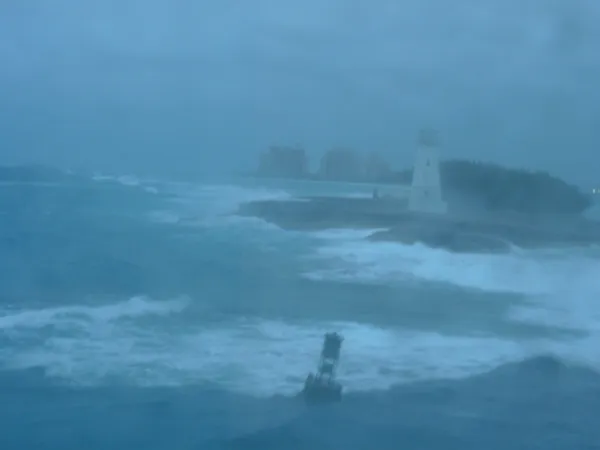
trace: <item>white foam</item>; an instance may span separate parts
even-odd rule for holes
[[[136,176],[132,175],[121,175],[116,178],[116,181],[125,186],[138,186],[140,185],[140,181]]]
[[[360,192],[356,192],[354,193],[349,193],[341,194],[340,197],[347,198],[372,198],[373,194],[372,193]]]
[[[252,201],[269,200],[282,200],[291,199],[291,195],[287,192],[283,190],[262,188],[253,188],[227,184],[219,185],[198,185],[192,184],[179,183],[171,185],[171,191],[177,195],[176,202],[190,207],[202,212],[209,210],[214,213],[218,212],[223,213],[234,213],[241,204]]]
[[[143,189],[146,192],[152,194],[158,194],[160,190],[154,185],[160,184],[160,182],[153,180],[143,180],[134,175],[111,175],[96,173],[90,178],[94,181],[104,183],[117,183],[124,186]]]
[[[110,175],[99,173],[95,173],[92,177],[92,181],[103,182],[115,182],[121,184],[125,186],[140,186],[140,180],[136,176],[132,175]]]
[[[552,290],[544,295],[530,298],[530,303],[513,307],[511,314],[512,319],[520,322],[546,326],[568,328],[600,337],[600,304],[598,300],[600,296],[600,261],[580,258],[582,259],[571,260],[570,265],[554,267],[548,275],[555,274],[550,284]]]
[[[92,175],[92,179],[93,181],[102,182],[113,181],[114,179],[114,177],[109,175],[107,175],[97,172],[96,172]]]
[[[318,239],[329,241],[362,241],[372,234],[378,231],[383,231],[383,229],[327,229],[323,230],[310,232],[310,235]]]
[[[447,283],[488,292],[503,292],[524,294],[529,301],[511,305],[507,319],[516,322],[546,327],[568,329],[585,334],[590,340],[594,336],[600,340],[600,260],[597,249],[572,251],[567,249],[551,249],[539,251],[515,251],[510,254],[492,255],[455,254],[447,251],[431,249],[421,245],[406,246],[393,243],[377,243],[349,239],[345,240],[332,240],[318,249],[317,259],[324,266],[305,275],[310,278],[318,280],[329,279],[369,283],[400,283],[408,279]],[[590,354],[580,348],[579,344],[563,343],[552,348],[563,357],[570,358],[574,355],[583,363],[588,363]]]
[[[166,190],[174,196],[171,209],[151,212],[149,219],[163,223],[177,223],[181,225],[200,227],[213,227],[250,226],[254,228],[260,228],[270,231],[279,230],[279,228],[261,219],[250,217],[241,217],[234,214],[241,204],[252,201],[284,199],[288,200],[292,198],[287,191],[262,188],[252,188],[226,184],[220,185],[201,185],[189,183],[170,183],[166,185]]]
[[[393,243],[360,241],[350,239],[330,242],[318,249],[315,259],[328,262],[327,266],[306,275],[316,279],[331,278],[386,283],[413,278],[429,281],[449,283],[464,287],[493,292],[509,292],[529,294],[547,294],[555,292],[562,286],[568,286],[583,273],[600,273],[600,261],[580,254],[574,256],[567,252],[555,253],[552,258],[546,253],[527,252],[521,251],[498,255],[488,254],[459,254],[437,249],[432,249],[422,245],[404,245]]]
[[[89,307],[77,306],[4,313],[0,318],[0,329],[11,338],[11,345],[4,347],[0,354],[2,366],[19,369],[43,367],[49,376],[58,377],[83,385],[93,385],[117,379],[137,385],[174,385],[197,384],[205,381],[218,384],[224,388],[253,395],[291,394],[299,389],[307,372],[315,368],[323,333],[332,329],[340,331],[346,339],[339,375],[348,390],[384,389],[398,383],[439,378],[459,378],[486,371],[506,362],[522,359],[527,354],[517,343],[494,338],[480,337],[450,337],[432,333],[377,328],[367,324],[347,323],[294,324],[274,320],[248,319],[232,321],[219,327],[189,324],[174,331],[137,321],[147,315],[178,314],[190,303],[185,301],[158,302],[142,298],[137,298],[125,302],[104,306]],[[47,335],[40,332],[48,328],[53,331]]]
[[[102,321],[106,322],[117,319],[132,318],[148,315],[165,315],[175,312],[180,312],[188,305],[189,300],[184,298],[163,302],[155,301],[142,296],[137,296],[122,302],[95,306],[73,305],[50,308],[27,310],[0,310],[0,330],[7,331],[26,328],[32,329],[45,327],[65,323],[88,323],[88,321]]]

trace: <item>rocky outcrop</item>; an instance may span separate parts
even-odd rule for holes
[[[305,150],[300,148],[280,146],[273,146],[261,155],[257,175],[268,177],[293,178],[307,178],[309,175],[308,160]]]
[[[306,197],[289,201],[263,201],[247,203],[241,206],[237,214],[258,217],[286,229],[311,230],[334,228],[360,228],[383,229],[372,234],[368,239],[376,241],[389,241],[410,244],[421,243],[430,247],[456,252],[476,253],[507,252],[514,246],[524,248],[537,248],[549,246],[585,246],[600,242],[600,223],[580,218],[563,218],[562,222],[549,215],[545,220],[529,221],[505,217],[504,221],[488,218],[469,218],[441,215],[431,215],[408,212],[404,203],[398,199],[341,198],[337,197]]]
[[[381,155],[375,152],[370,152],[365,155],[364,170],[363,176],[366,181],[381,182],[385,182],[391,178],[393,173],[390,164]]]
[[[335,181],[360,181],[363,177],[363,170],[361,158],[358,153],[350,149],[342,148],[338,148],[327,151],[322,157],[319,165],[318,177],[321,179]]]
[[[512,243],[501,236],[497,236],[481,232],[477,233],[473,232],[463,232],[451,227],[432,227],[427,221],[423,222],[418,221],[388,230],[374,233],[369,238],[369,240],[376,241],[388,241],[399,242],[408,245],[419,243],[432,248],[439,248],[457,253],[504,253],[510,251]]]
[[[419,242],[434,248],[441,248],[460,253],[501,252],[510,250],[513,246],[532,249],[538,248],[563,246],[574,247],[600,243],[600,224],[589,220],[569,221],[569,223],[556,224],[548,223],[535,225],[523,222],[495,222],[488,220],[463,219],[419,216],[415,215],[411,221],[400,223],[387,230],[376,232],[369,237],[370,240],[401,242],[407,244],[413,244]]]

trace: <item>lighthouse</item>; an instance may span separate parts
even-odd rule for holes
[[[445,214],[447,211],[447,204],[442,197],[442,191],[439,162],[438,140],[434,132],[430,130],[422,130],[419,135],[417,146],[417,151],[409,199],[409,210],[416,212],[435,214]]]

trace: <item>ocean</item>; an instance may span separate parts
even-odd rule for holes
[[[424,247],[365,241],[371,230],[287,231],[259,220],[231,215],[242,201],[289,197],[301,194],[370,195],[370,186],[230,179],[188,183],[100,176],[54,183],[7,183],[0,185],[0,450],[190,449],[339,450],[420,449],[600,449],[600,249],[526,251],[518,248],[504,255],[461,255]],[[339,331],[344,337],[339,373],[346,395],[340,404],[308,408],[296,397],[308,372],[315,370],[324,332]]]

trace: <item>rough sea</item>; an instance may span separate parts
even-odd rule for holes
[[[563,449],[576,450],[600,448],[600,250],[517,250],[505,255],[460,255],[418,246],[366,242],[370,230],[285,231],[260,220],[232,216],[240,202],[305,194],[370,195],[369,186],[224,180],[201,183],[180,183],[98,176],[93,179],[55,183],[8,183],[0,185],[0,450],[216,449],[307,450]],[[324,332],[337,331],[345,337],[338,377],[345,387],[345,399],[337,405],[308,408],[296,397],[308,372],[315,370]]]

